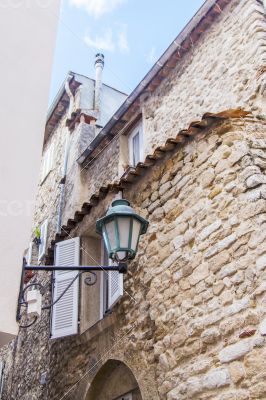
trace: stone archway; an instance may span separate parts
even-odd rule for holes
[[[138,384],[132,372],[123,362],[116,360],[108,360],[101,368],[96,375],[93,380],[91,384],[85,399],[88,400],[114,400],[121,399],[125,396],[125,400],[129,399],[136,400],[142,400],[142,398]],[[129,397],[125,395],[130,394]]]

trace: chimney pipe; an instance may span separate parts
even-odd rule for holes
[[[104,64],[104,55],[100,53],[97,53],[95,57],[95,91],[94,106],[96,111],[98,111],[98,125],[101,125],[101,107],[102,87],[102,75]]]

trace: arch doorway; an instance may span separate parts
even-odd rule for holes
[[[86,400],[142,400],[140,390],[137,382],[133,374],[129,368],[122,362],[117,360],[108,360],[101,368],[94,378],[87,393]]]

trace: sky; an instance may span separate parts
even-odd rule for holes
[[[51,103],[65,78],[69,70],[94,78],[94,57],[97,52],[102,52],[105,57],[105,65],[103,75],[103,82],[129,95],[153,65],[205,1],[202,0],[62,0],[54,59],[49,103]]]

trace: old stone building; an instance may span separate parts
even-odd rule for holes
[[[84,265],[104,265],[108,262],[101,238],[95,231],[95,221],[104,215],[115,198],[127,198],[136,212],[149,221],[148,232],[141,237],[136,258],[129,263],[127,274],[98,272],[96,284],[87,286],[84,273],[51,312],[44,310],[36,323],[27,329],[21,329],[18,337],[0,353],[4,363],[2,399],[160,400],[185,400],[196,399],[235,400],[266,399],[265,368],[266,344],[266,244],[266,117],[265,110],[266,32],[265,9],[261,0],[207,0],[202,7],[131,94],[127,98],[124,94],[101,84],[102,55],[96,57],[96,81],[72,73],[66,80],[48,115],[44,139],[43,164],[36,204],[32,240],[40,229],[41,244],[31,244],[28,254],[28,262],[60,265],[60,256],[71,247],[75,262]],[[59,292],[60,283],[73,278],[73,273],[57,274],[43,272],[27,278],[47,285],[42,301],[47,305]],[[28,317],[24,316],[22,322],[27,323]]]

